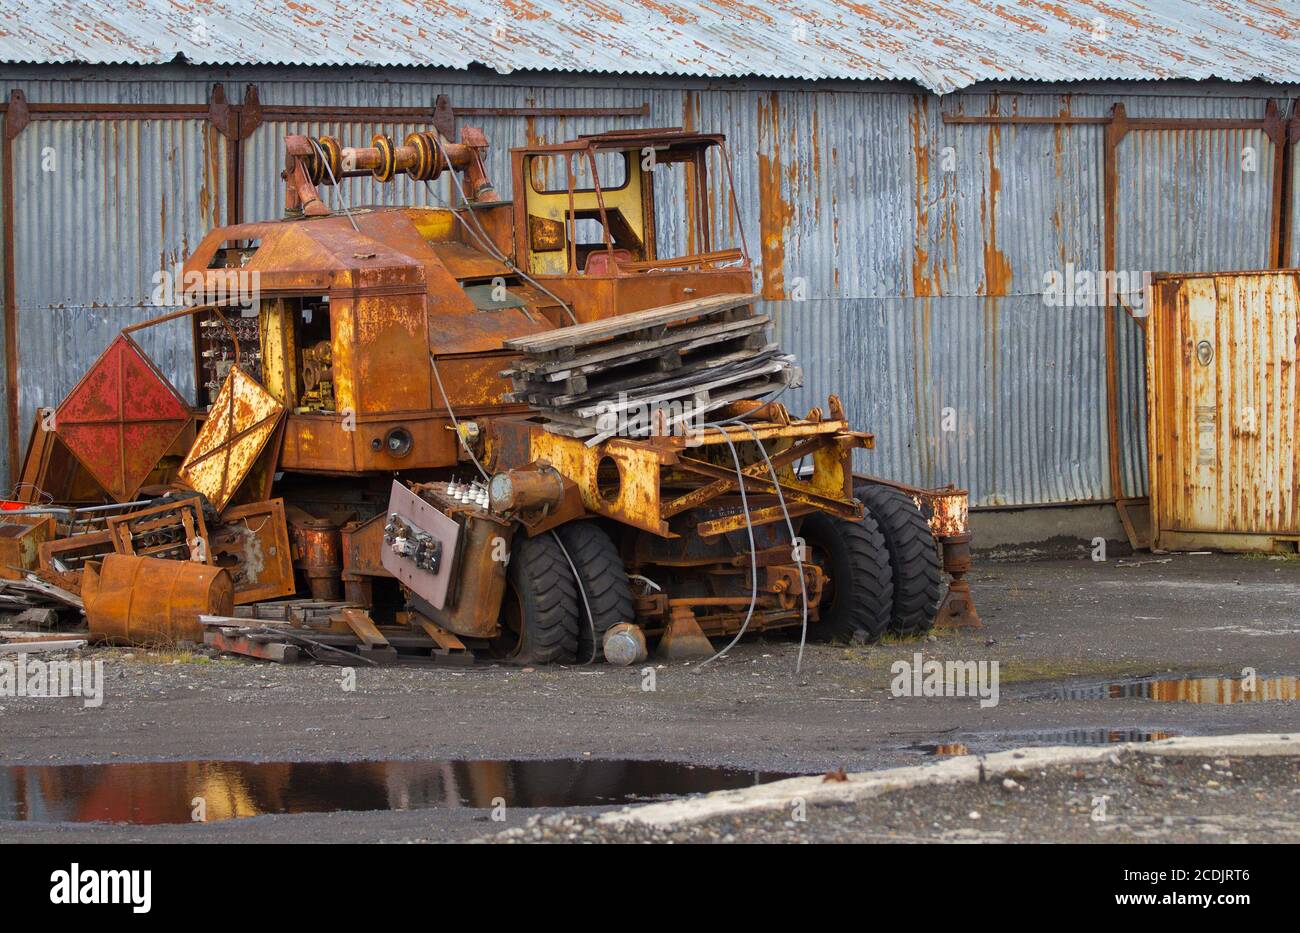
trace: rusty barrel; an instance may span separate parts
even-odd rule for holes
[[[194,562],[158,559],[131,555],[112,554],[105,557],[97,573],[88,571],[83,581],[82,595],[85,602],[88,625],[93,639],[121,644],[141,645],[187,641],[202,644],[204,631],[198,617],[203,614],[232,615],[234,606],[234,585],[231,576],[222,568]]]

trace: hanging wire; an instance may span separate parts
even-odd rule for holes
[[[353,216],[350,204],[342,188],[335,176],[322,148],[316,140],[309,136],[307,138],[317,153],[329,175],[332,184],[338,192],[340,201],[343,205],[343,212],[348,218],[356,233],[360,233],[359,228]]]

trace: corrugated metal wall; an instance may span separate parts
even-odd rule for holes
[[[206,102],[213,81],[224,81],[227,99],[239,101],[246,81],[257,85],[262,106],[429,107],[440,92],[462,107],[649,107],[650,117],[471,117],[494,145],[488,168],[504,196],[510,195],[509,147],[620,127],[678,125],[725,132],[730,139],[742,222],[784,345],[803,359],[807,385],[784,397],[798,411],[840,393],[855,421],[878,436],[877,450],[862,455],[863,468],[908,482],[967,486],[976,505],[1007,505],[1096,500],[1112,496],[1107,438],[1105,308],[1049,308],[1042,299],[1046,272],[1103,269],[1103,127],[1098,125],[980,125],[944,123],[942,113],[1103,116],[1119,101],[1132,117],[1260,119],[1267,92],[1171,84],[1134,94],[1133,85],[936,97],[900,86],[647,80],[635,82],[584,76],[491,76],[295,69],[230,71],[172,68],[170,81],[100,68],[89,80],[11,79],[33,101]],[[225,208],[225,144],[206,123],[196,121],[35,121],[15,140],[17,223],[22,413],[59,400],[119,326],[144,315],[151,273],[184,253]],[[1156,271],[1201,266],[1244,268],[1266,264],[1272,145],[1263,137],[1256,178],[1244,181],[1232,151],[1262,135],[1257,131],[1196,131],[1185,133],[1131,132],[1118,149],[1117,267]],[[246,219],[277,216],[281,203],[282,136],[287,132],[329,133],[362,144],[380,130],[401,138],[416,126],[366,122],[293,123],[267,119],[241,147],[242,213]],[[1121,311],[1116,323],[1123,494],[1139,494],[1146,484],[1141,334]],[[193,390],[188,329],[180,326],[150,334],[150,352],[185,391]],[[349,203],[432,203],[430,192],[403,179],[391,186],[348,181]],[[70,170],[46,180],[32,160],[52,143]]]
[[[1126,134],[1117,149],[1120,212],[1116,216],[1116,269],[1168,272],[1229,271],[1266,268],[1270,265],[1270,218],[1274,184],[1275,146],[1264,132],[1257,129],[1186,129],[1178,130],[1139,130]],[[1115,311],[1119,361],[1119,417],[1123,495],[1140,496],[1147,494],[1146,348],[1143,330],[1126,311]]]
[[[121,327],[173,310],[174,304],[155,303],[156,273],[175,270],[207,231],[224,218],[225,148],[215,129],[205,120],[34,120],[14,141],[14,257],[18,323],[20,436],[25,443],[38,407],[57,406]],[[139,332],[138,341],[192,402],[194,370],[188,321],[175,321]]]

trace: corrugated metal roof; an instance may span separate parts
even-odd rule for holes
[[[1300,3],[1295,0],[899,0],[857,3],[846,0],[710,0],[688,3],[657,0],[350,0],[346,3],[266,0],[125,0],[113,4],[72,0],[6,0],[0,24],[0,58],[6,62],[158,64],[182,55],[191,62],[210,65],[266,64],[466,67],[478,63],[504,73],[526,70],[736,77],[911,80],[941,95],[983,80],[1225,79],[1300,82],[1300,60],[1293,45],[1300,34]]]

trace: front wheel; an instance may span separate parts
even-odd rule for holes
[[[601,657],[604,633],[613,626],[634,621],[635,613],[631,585],[617,545],[603,529],[591,521],[578,521],[563,525],[556,532],[577,570],[579,584],[582,589],[578,601],[579,620],[577,657],[579,661],[588,662]]]
[[[815,513],[804,519],[800,533],[806,544],[810,558],[828,577],[819,606],[819,622],[815,628],[831,640],[847,642],[876,640],[885,632],[891,619],[892,597],[892,577],[886,543],[874,519],[868,511],[859,522],[824,513]]]
[[[573,662],[577,652],[579,610],[576,582],[557,541],[546,533],[535,538],[515,540],[507,572],[507,583],[500,616],[501,632],[491,643],[493,654],[498,658],[517,664],[543,664]]]
[[[894,586],[890,631],[903,636],[922,635],[931,629],[938,609],[942,585],[940,560],[936,541],[925,518],[912,498],[896,488],[874,484],[862,484],[855,488],[855,494],[877,521],[888,551]]]

